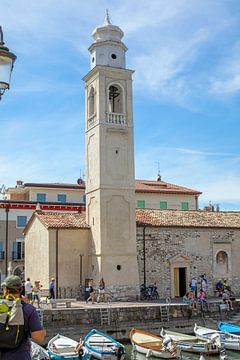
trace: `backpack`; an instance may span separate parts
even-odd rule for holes
[[[2,348],[9,349],[13,349],[19,346],[23,338],[24,332],[24,318],[21,300],[20,298],[16,298],[12,295],[8,295],[5,299],[0,299],[0,349]]]

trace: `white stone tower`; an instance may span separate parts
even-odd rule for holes
[[[133,71],[125,68],[125,53],[127,49],[121,40],[123,36],[122,30],[117,26],[112,25],[107,12],[103,25],[97,27],[92,34],[94,41],[90,47],[91,71],[84,77],[86,92],[86,115],[85,119],[86,137],[86,210],[88,223],[91,227],[92,242],[89,263],[89,276],[97,281],[101,276],[105,280],[107,288],[116,293],[127,297],[139,295],[139,280],[136,251],[135,193],[134,158],[132,101],[132,77]]]

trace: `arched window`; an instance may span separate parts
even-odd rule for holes
[[[93,114],[94,116],[95,110],[95,94],[94,87],[91,87],[89,94],[88,101],[89,116],[90,118]]]
[[[109,113],[118,113],[122,114],[123,112],[123,94],[122,90],[120,86],[116,84],[114,84],[109,87]]]
[[[228,266],[229,268],[228,259],[228,254],[224,251],[220,250],[216,255],[216,270],[217,274],[223,276],[227,274],[228,272]]]

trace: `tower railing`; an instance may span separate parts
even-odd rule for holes
[[[116,113],[110,112],[112,113],[107,113],[107,123],[118,125],[126,125],[126,115],[125,115],[121,113]]]

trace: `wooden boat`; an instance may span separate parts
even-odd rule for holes
[[[76,349],[79,344],[78,342],[67,337],[58,334],[49,341],[48,344],[47,348],[51,359],[58,360],[62,360],[66,359],[68,360],[83,359],[88,359],[87,352],[84,346],[80,350],[76,350]]]
[[[141,353],[146,355],[148,357],[152,356],[165,359],[175,359],[177,356],[177,349],[175,344],[171,340],[166,343],[166,338],[164,339],[160,338],[160,337],[147,332],[135,329],[132,329],[129,334],[132,345],[135,350]]]
[[[218,325],[218,330],[221,331],[233,334],[238,334],[239,336],[240,332],[240,326],[234,324],[223,322],[219,322]]]
[[[31,342],[31,354],[32,360],[50,360],[50,357],[48,352],[42,347],[36,343],[32,341]]]
[[[220,351],[219,347],[213,342],[212,341],[207,339],[203,340],[199,340],[196,336],[193,336],[189,335],[162,329],[161,333],[161,337],[168,336],[175,342],[178,348],[182,351],[206,355],[214,355],[219,353]]]
[[[125,355],[125,351],[124,346],[110,336],[99,331],[95,329],[93,329],[85,336],[84,343],[86,348],[90,356],[92,355],[94,357],[101,360],[118,360],[123,359]]]
[[[223,346],[227,349],[240,351],[240,336],[228,333],[199,326],[198,327],[195,323],[194,331],[195,335],[200,339],[213,339],[214,336],[218,336],[221,344]]]

